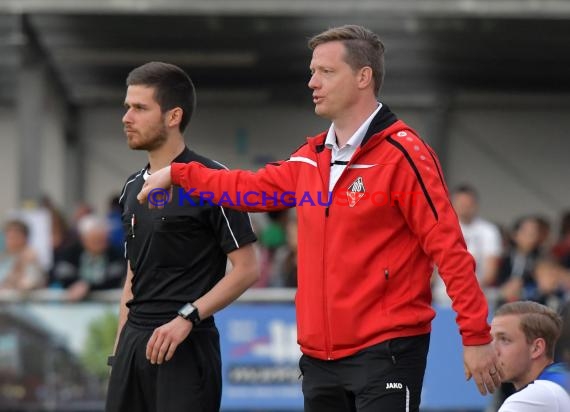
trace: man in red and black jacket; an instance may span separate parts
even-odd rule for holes
[[[278,210],[296,205],[298,220],[298,288],[296,299],[298,339],[303,355],[300,362],[306,411],[418,411],[425,368],[432,320],[435,314],[431,306],[430,276],[436,263],[452,300],[464,346],[464,358],[467,377],[473,376],[481,393],[493,392],[500,382],[501,369],[492,348],[486,301],[475,276],[473,259],[467,251],[435,153],[416,133],[376,99],[383,79],[383,46],[377,35],[359,26],[344,26],[327,30],[310,40],[309,45],[313,52],[310,82],[316,114],[332,121],[329,130],[311,138],[285,161],[270,164],[256,172],[207,169],[198,164],[174,164],[150,176],[139,195],[139,201],[145,202],[151,190],[178,185],[228,207],[250,211]]]

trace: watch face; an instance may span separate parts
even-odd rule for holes
[[[186,304],[180,309],[179,314],[185,318],[187,318],[196,310],[190,303]]]

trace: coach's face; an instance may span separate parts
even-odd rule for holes
[[[122,119],[128,144],[131,149],[151,151],[158,149],[167,141],[167,128],[165,122],[165,116],[162,112],[158,102],[154,99],[155,88],[142,85],[130,85],[127,89],[124,105],[126,111]]]
[[[362,69],[354,71],[345,60],[346,50],[344,44],[338,40],[318,45],[314,50],[310,66],[311,76],[308,85],[313,91],[313,102],[315,106],[315,113],[320,116],[329,120],[334,121],[349,112],[361,99],[362,91],[366,86],[362,80]]]

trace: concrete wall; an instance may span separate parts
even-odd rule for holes
[[[17,125],[14,120],[15,112],[10,108],[0,107],[0,173],[2,177],[0,187],[2,200],[0,203],[0,217],[5,216],[8,211],[17,207],[19,194],[17,174],[18,172],[18,156],[19,150],[17,136]]]
[[[60,207],[64,207],[64,203],[66,198],[65,192],[73,189],[66,187],[66,174],[74,172],[66,169],[66,156],[65,127],[66,115],[60,98],[52,91],[46,97],[44,120],[44,126],[41,137],[41,149],[42,153],[40,165],[40,187],[44,195],[48,196],[56,202]]]
[[[570,142],[568,135],[570,128],[570,119],[567,110],[552,111],[539,106],[535,109],[513,109],[504,111],[475,109],[463,110],[453,115],[450,128],[450,152],[447,174],[450,186],[462,182],[470,182],[480,190],[482,214],[495,221],[510,225],[517,216],[530,213],[541,213],[553,219],[557,218],[560,211],[564,209],[570,209],[570,190],[568,186]]]

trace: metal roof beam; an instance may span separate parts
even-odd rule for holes
[[[152,0],[0,0],[0,12],[15,13],[53,12],[60,13],[161,13],[170,14],[174,13],[240,15],[254,14],[277,15],[306,15],[312,12],[322,16],[343,14],[347,16],[372,13],[397,14],[425,16],[532,18],[552,18],[561,19],[570,17],[570,2],[563,0],[386,0],[382,1],[374,0],[253,0],[163,0],[159,1]]]

